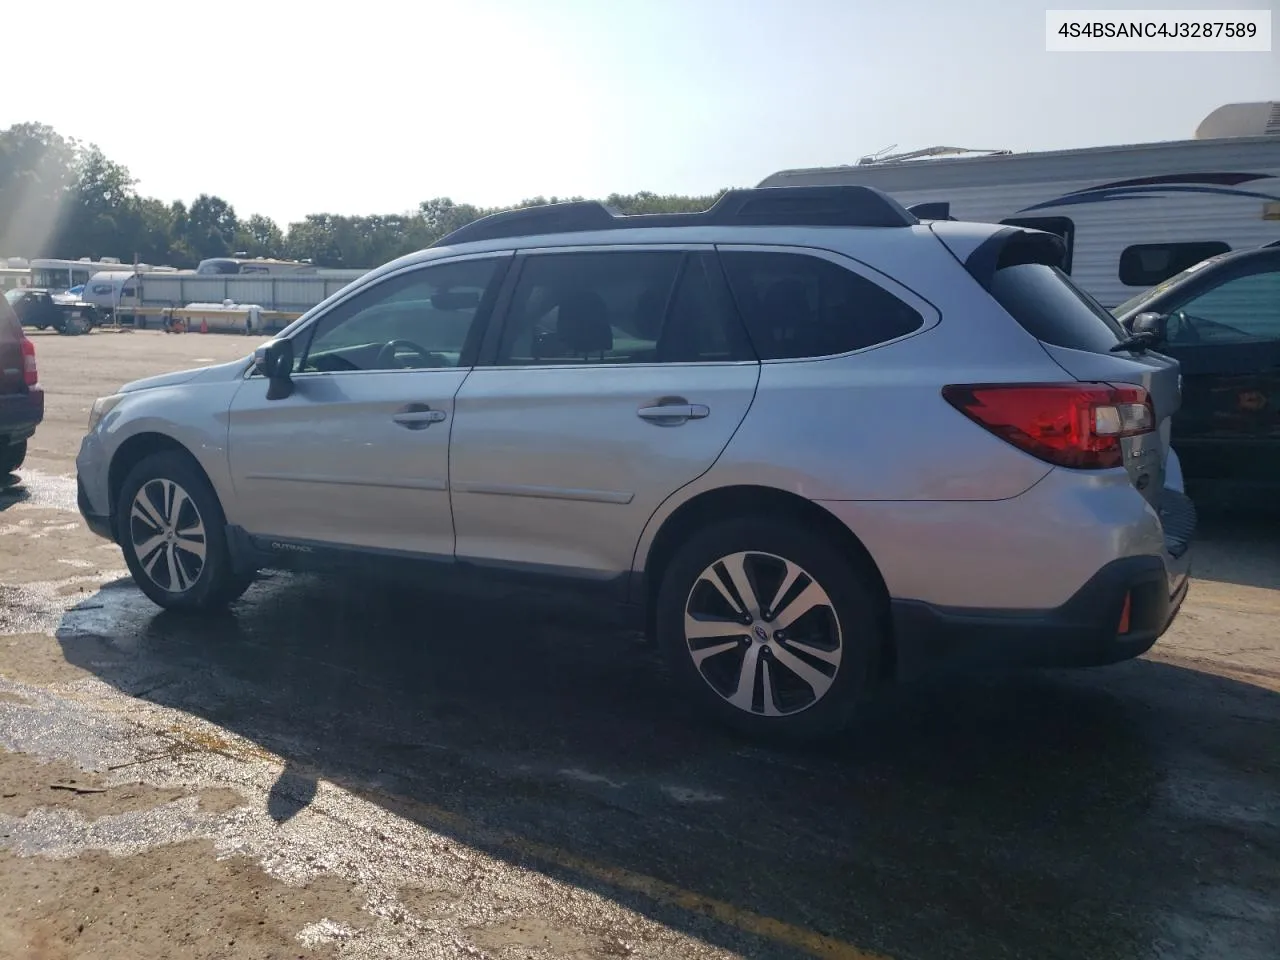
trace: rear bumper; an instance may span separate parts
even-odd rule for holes
[[[29,438],[44,418],[44,391],[37,387],[20,394],[0,395],[0,443],[15,443]]]
[[[1178,613],[1189,587],[1186,550],[1180,558],[1150,556],[1126,557],[1105,565],[1061,607],[1037,611],[1008,611],[942,607],[911,600],[892,601],[891,608],[897,649],[899,678],[908,679],[940,669],[1055,667],[1099,666],[1137,657],[1147,651],[1166,631]],[[1126,597],[1130,602],[1129,629],[1122,635],[1119,630]]]

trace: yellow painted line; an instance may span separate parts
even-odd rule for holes
[[[635,871],[591,860],[565,850],[488,828],[454,812],[418,800],[362,786],[335,782],[336,786],[366,798],[377,797],[380,807],[419,823],[459,834],[459,842],[495,847],[582,875],[614,888],[641,894],[652,901],[716,920],[725,925],[826,960],[893,960],[886,955],[875,953],[825,934],[741,908]],[[240,737],[237,743],[216,734],[172,725],[164,734],[190,752],[204,750],[240,760],[251,758],[280,764],[284,760]]]
[[[752,912],[651,877],[618,867],[596,863],[565,851],[518,838],[510,838],[502,845],[537,859],[574,871],[615,887],[642,894],[655,901],[709,917],[722,923],[772,941],[804,951],[816,957],[838,960],[889,960],[883,955],[869,952],[848,943],[802,927]]]
[[[354,792],[366,795],[375,793],[392,801],[389,808],[411,809],[416,821],[428,820],[463,835],[468,835],[478,844],[498,847],[590,878],[612,887],[640,894],[658,903],[701,915],[750,934],[829,960],[892,960],[888,956],[865,950],[847,942],[771,917],[765,916],[628,869],[597,862],[558,848],[511,835],[501,834],[477,824],[460,815],[433,805],[391,794],[357,788]]]

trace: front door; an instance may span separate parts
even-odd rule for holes
[[[456,392],[467,376],[483,323],[509,257],[487,255],[408,269],[371,284],[338,304],[295,335],[294,392],[284,399],[267,399],[267,380],[256,375],[246,379],[232,403],[230,414],[230,462],[236,494],[233,522],[280,550],[306,549],[310,545],[331,545],[452,558],[454,544],[448,485],[449,441]]]
[[[1280,267],[1275,260],[1243,261],[1215,285],[1170,308],[1167,344],[1159,349],[1179,361],[1184,379],[1182,410],[1174,421],[1172,438],[1188,479],[1280,483]]]
[[[482,362],[464,383],[456,399],[451,468],[458,560],[606,581],[629,571],[642,529],[664,499],[708,470],[728,443],[752,403],[760,371],[727,298],[723,279],[711,248],[630,247],[580,252],[535,252],[517,257],[518,278],[488,365]]]

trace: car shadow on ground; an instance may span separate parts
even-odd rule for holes
[[[1245,511],[1208,508],[1203,511],[1197,531],[1192,574],[1198,579],[1280,591],[1280,519],[1267,514]]]
[[[1221,887],[1266,902],[1280,880],[1275,798],[1280,792],[1280,695],[1241,683],[1146,660],[1097,671],[941,679],[898,690],[870,709],[855,734],[805,749],[753,745],[711,727],[674,693],[654,652],[582,609],[528,592],[449,595],[370,582],[277,575],[260,582],[225,616],[197,619],[157,612],[128,580],[109,585],[65,615],[57,634],[66,658],[127,694],[207,719],[287,759],[267,802],[277,822],[298,815],[325,779],[464,843],[592,889],[666,924],[750,957],[862,956],[846,944],[898,958],[1137,956],[1182,937],[1218,936],[1219,956],[1264,956],[1276,933],[1275,916],[1221,934],[1223,899],[1205,896]]]
[[[0,512],[17,504],[29,500],[31,495],[25,486],[21,477],[16,474],[0,474]]]

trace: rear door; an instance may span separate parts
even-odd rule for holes
[[[1058,268],[1040,263],[1020,263],[995,270],[988,288],[996,299],[1043,347],[1064,370],[1078,381],[1134,384],[1145,388],[1151,397],[1159,429],[1156,433],[1125,439],[1125,464],[1135,485],[1153,505],[1162,497],[1173,419],[1181,404],[1178,362],[1158,353],[1111,352],[1126,335],[1119,323],[1091,297],[1073,284]]]
[[[501,330],[456,397],[450,460],[451,487],[458,560],[586,579],[610,580],[628,571],[643,528],[664,499],[708,470],[724,449],[753,401],[760,370],[729,301],[713,250],[705,246],[634,246],[571,251],[531,251],[517,258],[518,273]]]
[[[1275,483],[1280,477],[1280,252],[1273,256],[1259,256],[1226,263],[1185,297],[1173,297],[1161,305],[1168,318],[1168,344],[1160,349],[1179,361],[1184,377],[1184,404],[1172,436],[1190,478]]]

